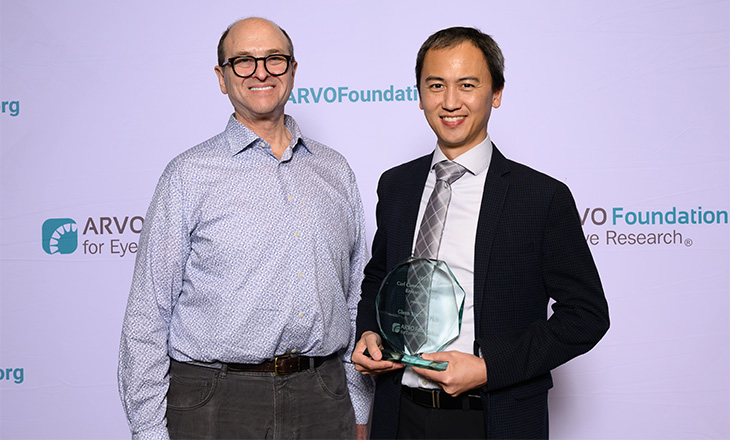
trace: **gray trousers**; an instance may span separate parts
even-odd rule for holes
[[[225,369],[209,368],[171,361],[170,374],[170,385],[167,397],[167,423],[171,439],[294,439],[298,438],[321,439],[355,439],[355,418],[346,382],[344,368],[340,359],[335,356],[316,368],[289,375],[276,376],[271,373],[245,372],[232,372]]]

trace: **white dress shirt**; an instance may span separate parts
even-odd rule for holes
[[[454,350],[466,353],[473,353],[474,333],[474,314],[473,310],[475,245],[478,219],[486,177],[492,154],[492,144],[489,136],[482,142],[453,160],[468,170],[460,179],[451,184],[452,194],[446,217],[438,259],[445,261],[466,293],[460,336],[447,346],[444,351]],[[437,163],[448,159],[438,146],[434,152],[431,168],[422,194],[413,243],[415,243],[426,206],[435,186],[436,178],[433,166]],[[404,373],[402,384],[415,388],[439,388],[437,384],[417,375],[409,366]]]

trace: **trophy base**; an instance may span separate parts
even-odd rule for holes
[[[400,363],[408,366],[428,369],[438,371],[446,371],[449,362],[444,362],[430,361],[416,355],[409,355],[382,348],[381,352],[384,360]]]

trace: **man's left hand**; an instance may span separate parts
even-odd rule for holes
[[[413,367],[413,371],[427,379],[437,383],[442,387],[445,392],[452,396],[456,396],[464,392],[483,386],[487,383],[487,376],[486,365],[483,359],[473,355],[457,351],[447,351],[449,352],[426,353],[422,355],[423,359],[441,362],[448,362],[448,368],[444,371],[438,371],[427,369]]]

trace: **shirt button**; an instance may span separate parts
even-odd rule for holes
[[[291,352],[292,354],[297,352],[297,350],[296,349],[292,349]]]
[[[304,317],[304,313],[299,313],[299,317],[302,318]]]
[[[288,194],[287,198],[289,201],[293,200],[293,196],[289,195]]]
[[[300,238],[301,235],[300,232],[295,232],[295,234],[294,234],[296,238]]]
[[[303,278],[303,274],[301,273],[300,272],[297,276],[299,277],[297,278],[301,278],[299,279]]]
[[[423,382],[421,382],[423,386],[427,386],[428,385],[428,381],[424,380],[421,381]]]

